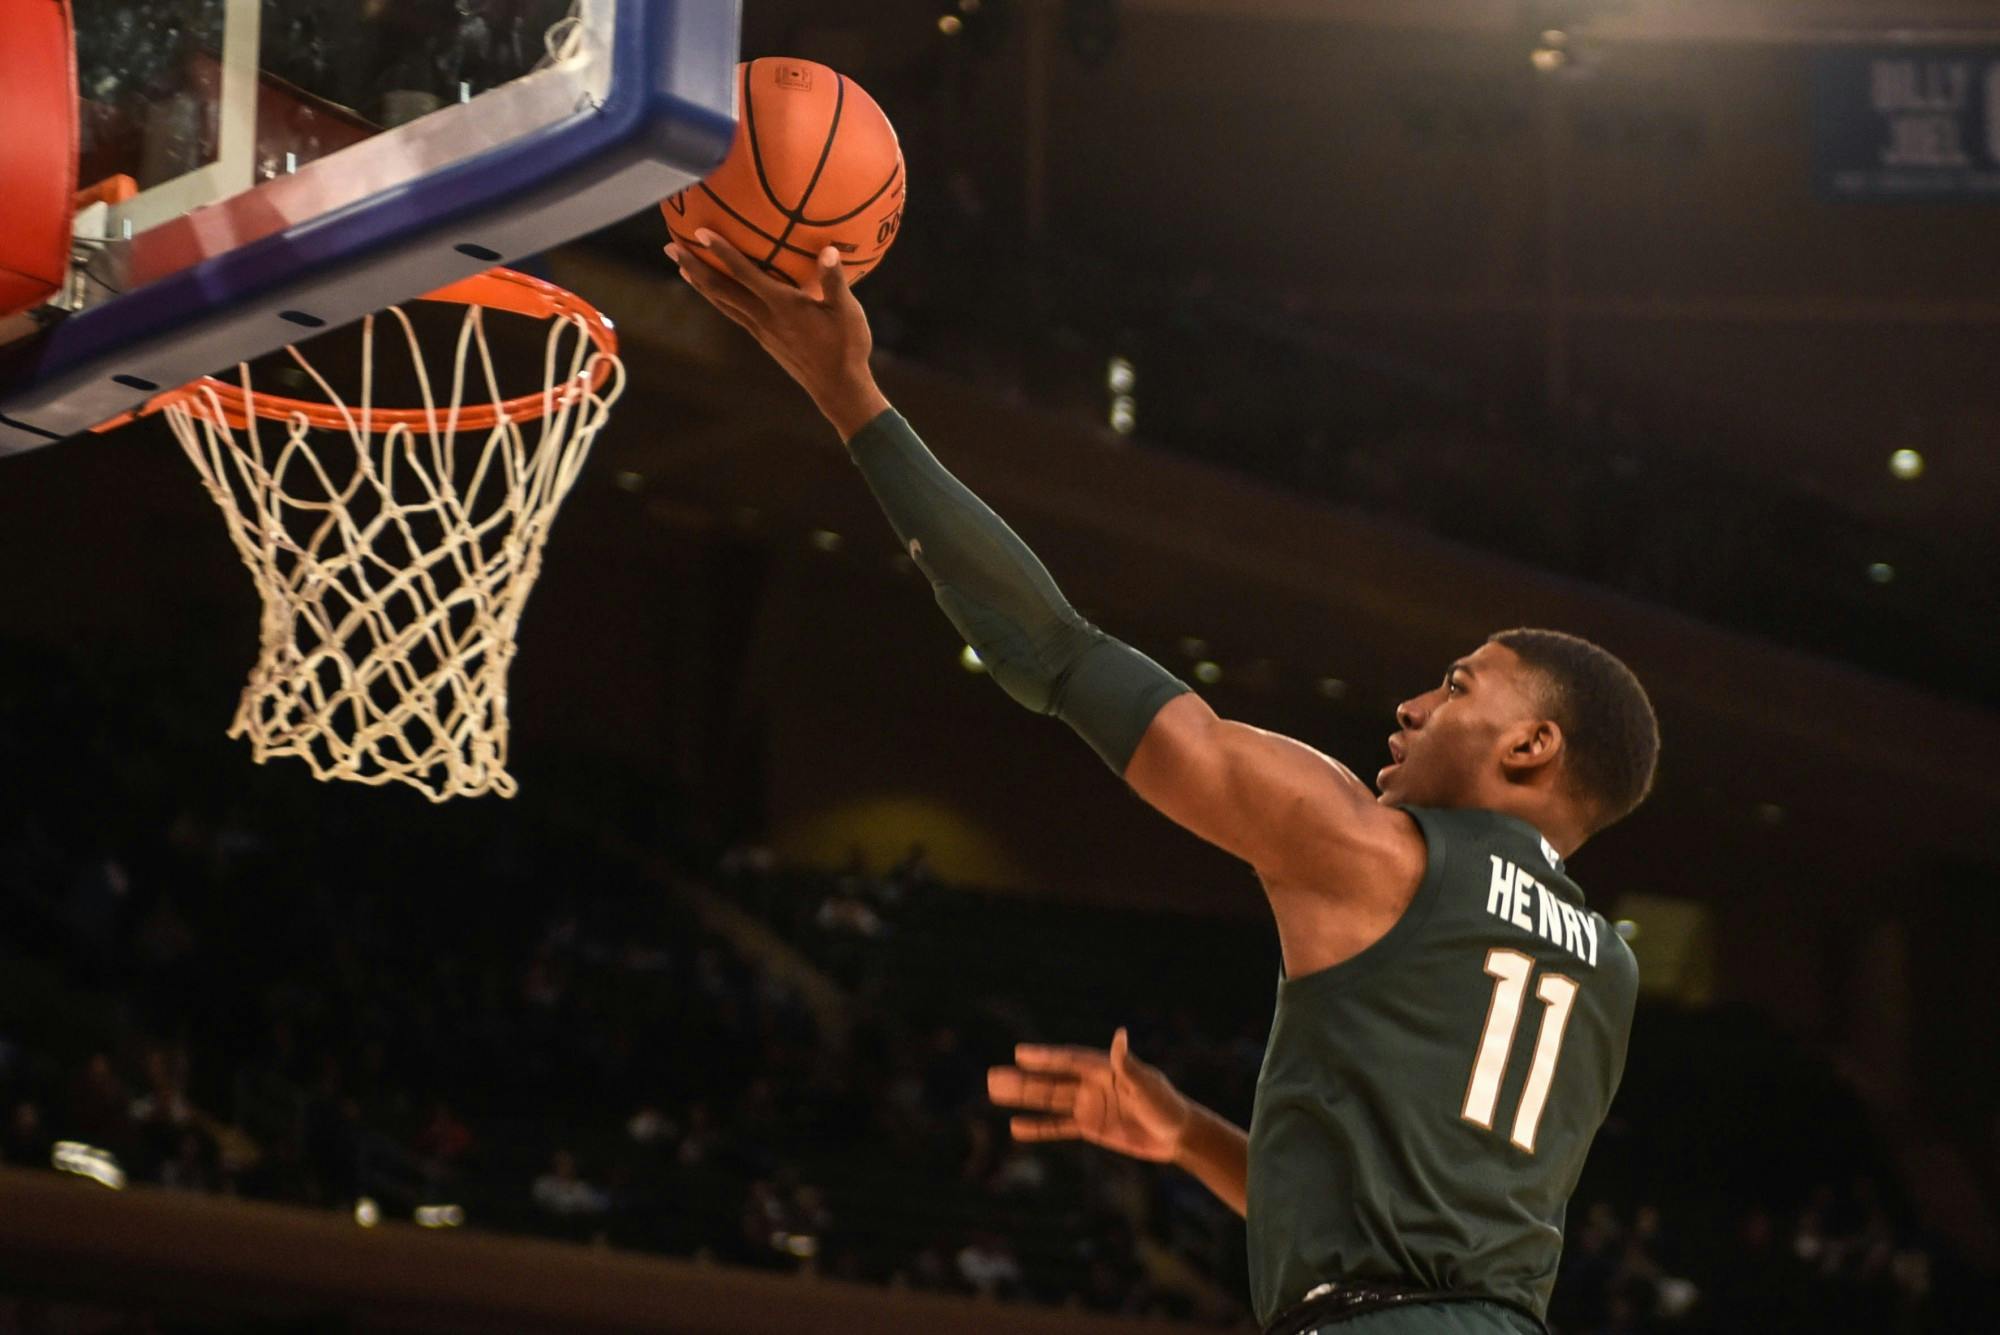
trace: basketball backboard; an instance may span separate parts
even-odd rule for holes
[[[703,176],[724,156],[732,137],[741,0],[73,0],[79,101],[79,198],[71,270],[54,300],[0,327],[0,455],[60,440],[142,406],[152,395],[487,268],[530,256],[651,205]]]

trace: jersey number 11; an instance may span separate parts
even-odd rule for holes
[[[1494,947],[1486,957],[1485,972],[1495,980],[1493,994],[1462,1107],[1461,1118],[1485,1129],[1492,1130],[1501,1086],[1535,964],[1530,956],[1514,950]],[[1531,1154],[1559,1060],[1568,1019],[1580,984],[1563,974],[1543,973],[1534,991],[1544,1008],[1528,1074],[1513,1121],[1510,1140],[1516,1147]]]

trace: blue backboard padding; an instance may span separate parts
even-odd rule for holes
[[[734,78],[717,78],[709,101],[693,100],[675,68],[710,58],[732,71],[739,45],[740,0],[618,0],[605,101],[514,142],[192,266],[62,321],[0,365],[0,455],[52,442],[141,406],[155,391],[117,382],[113,376],[146,381],[165,389],[299,341],[306,332],[277,313],[304,310],[334,327],[493,265],[453,249],[469,243],[511,258],[536,254],[645,207],[710,172],[726,153],[734,133]]]

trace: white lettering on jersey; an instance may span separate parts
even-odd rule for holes
[[[1596,915],[1568,903],[1524,869],[1497,855],[1488,855],[1493,865],[1485,911],[1521,931],[1536,935],[1594,967],[1598,953],[1598,920]]]

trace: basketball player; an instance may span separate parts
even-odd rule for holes
[[[830,248],[821,258],[820,298],[768,276],[721,238],[706,232],[668,251],[700,294],[758,339],[828,417],[944,611],[1013,700],[1068,723],[1148,804],[1255,869],[1277,922],[1283,972],[1248,1134],[1179,1095],[1160,1073],[1130,1056],[1122,1029],[1107,1052],[1026,1046],[988,1078],[996,1102],[1042,1114],[1012,1119],[1019,1140],[1080,1138],[1138,1158],[1180,1164],[1246,1218],[1255,1311],[1270,1332],[1526,1332],[1542,1330],[1559,1258],[1566,1203],[1621,1078],[1636,993],[1635,958],[1569,877],[1566,861],[1586,840],[1634,810],[1650,791],[1658,747],[1656,719],[1642,686],[1617,658],[1562,632],[1517,629],[1496,634],[1399,707],[1377,796],[1344,766],[1292,739],[1220,718],[1178,679],[1078,616],[1022,540],[944,469],[874,384],[869,326]]]

